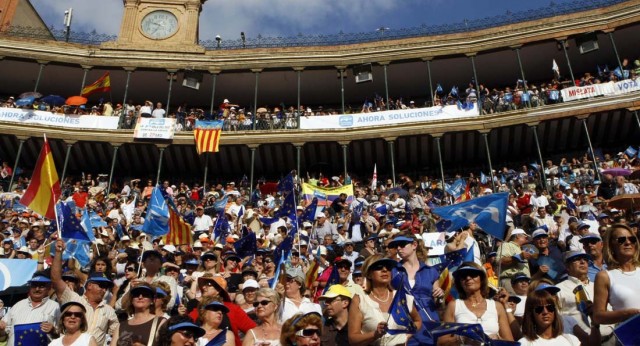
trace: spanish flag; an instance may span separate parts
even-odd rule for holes
[[[190,225],[184,221],[184,220],[173,208],[169,208],[169,231],[164,237],[164,244],[181,245],[192,245],[191,229]]]
[[[60,183],[50,147],[45,135],[44,143],[35,166],[31,180],[24,194],[20,199],[20,203],[37,213],[49,219],[55,219],[55,204],[61,195],[61,190]]]
[[[197,120],[195,125],[194,134],[195,141],[198,154],[201,154],[205,152],[219,152],[219,143],[221,131],[222,129],[223,121],[199,121]]]
[[[84,87],[81,92],[81,96],[86,97],[95,93],[111,91],[110,82],[110,76],[108,71],[105,74],[93,83],[89,85]]]

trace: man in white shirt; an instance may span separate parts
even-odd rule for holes
[[[158,102],[155,109],[153,110],[152,115],[153,118],[164,118],[166,113],[164,109],[162,107],[162,103]]]
[[[199,235],[205,233],[209,236],[213,230],[214,223],[209,215],[204,214],[204,208],[201,206],[196,206],[196,216],[194,220],[192,232],[194,236],[194,239],[198,239]]]
[[[539,186],[535,188],[535,194],[530,197],[530,203],[534,210],[541,207],[545,207],[550,204],[549,203],[547,198],[543,193],[543,189]]]

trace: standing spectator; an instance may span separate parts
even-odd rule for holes
[[[7,345],[15,346],[15,336],[14,327],[18,325],[36,323],[40,323],[41,330],[45,333],[50,333],[55,331],[53,322],[58,320],[60,315],[59,304],[48,298],[48,294],[51,288],[51,280],[40,273],[36,273],[29,282],[29,289],[27,298],[19,301],[12,308],[0,321],[0,342],[7,341]]]
[[[128,342],[133,344],[138,343],[145,345],[154,342],[158,328],[165,322],[163,317],[156,317],[154,303],[155,293],[155,289],[142,283],[138,282],[124,297],[122,305],[128,316],[132,316],[127,320],[120,324],[118,333],[113,336],[112,344],[121,344]]]
[[[572,346],[576,346],[580,345],[579,339],[573,335],[563,333],[563,321],[559,313],[555,297],[545,290],[537,290],[528,295],[525,307],[525,312],[522,326],[522,330],[524,337],[518,341],[523,346],[555,345]]]
[[[279,345],[279,337],[282,331],[282,325],[277,322],[277,314],[280,308],[280,297],[277,292],[269,288],[262,288],[257,291],[255,303],[253,302],[257,316],[260,321],[259,326],[253,328],[246,334],[242,346],[262,345],[267,344],[273,346]]]
[[[56,241],[56,250],[51,269],[51,275],[55,292],[59,299],[60,303],[64,304],[72,301],[81,303],[85,308],[88,320],[92,321],[89,327],[88,332],[94,336],[99,345],[106,345],[107,334],[114,336],[120,326],[117,317],[113,308],[104,302],[104,295],[114,284],[102,273],[91,273],[88,278],[85,288],[85,292],[83,296],[71,290],[62,278],[62,254],[65,248],[65,244],[63,240]]]
[[[601,271],[607,269],[607,265],[604,261],[603,252],[603,244],[602,239],[599,234],[594,233],[590,233],[581,238],[580,241],[583,246],[583,250],[589,255],[588,268],[588,277],[591,282],[595,282],[596,275]]]
[[[61,308],[62,313],[59,323],[60,332],[61,336],[57,339],[54,340],[48,345],[53,346],[80,345],[97,346],[95,338],[91,334],[87,332],[88,326],[88,322],[86,316],[86,309],[82,304],[75,302],[71,302],[64,304]]]
[[[514,292],[511,286],[511,278],[515,276],[518,273],[523,273],[528,276],[530,275],[529,264],[528,266],[527,260],[532,257],[528,252],[522,251],[521,246],[527,243],[528,237],[524,230],[515,228],[512,232],[508,242],[503,242],[497,251],[498,255],[498,261],[500,261],[502,271],[500,274],[500,285],[506,289],[512,295]]]
[[[212,234],[214,224],[212,218],[208,215],[204,214],[204,208],[201,206],[196,206],[196,216],[194,220],[193,227],[193,235],[194,239],[198,239],[201,234]]]
[[[158,102],[156,105],[156,107],[152,112],[152,117],[155,118],[164,118],[166,113],[166,112],[162,107],[162,103]]]
[[[341,285],[332,285],[325,294],[321,295],[319,299],[324,302],[326,320],[323,327],[321,342],[322,345],[335,346],[349,346],[348,333],[348,311],[351,300],[353,296],[351,292]]]
[[[152,116],[152,102],[147,100],[148,101],[145,101],[144,105],[140,107],[139,111],[140,117],[147,118],[153,117]]]
[[[620,323],[640,313],[640,299],[638,299],[637,290],[640,285],[640,265],[638,243],[638,238],[626,224],[613,224],[607,234],[604,245],[604,257],[608,266],[607,270],[603,270],[596,275],[594,290],[593,322],[597,324],[611,324]],[[612,308],[612,312],[607,309],[608,303]]]

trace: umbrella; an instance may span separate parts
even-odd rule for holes
[[[49,104],[49,105],[58,106],[65,104],[65,98],[62,97],[58,95],[49,95],[39,100],[42,102]]]
[[[633,171],[621,168],[613,168],[611,169],[610,169],[602,171],[603,174],[610,174],[613,176],[629,176],[632,172]]]
[[[406,197],[408,196],[408,192],[405,190],[399,187],[395,187],[386,191],[387,195],[389,195],[393,193],[397,193],[400,197]]]
[[[24,97],[26,98],[21,98],[16,101],[15,104],[20,107],[25,106],[32,105],[35,100],[35,98],[33,97]]]
[[[74,106],[78,106],[83,105],[87,103],[87,98],[80,96],[72,96],[67,99],[65,103],[68,105]]]
[[[628,210],[633,210],[640,209],[640,193],[638,194],[626,194],[615,196],[609,200],[608,205],[610,207],[614,207],[619,209]]]
[[[39,93],[34,91],[35,92],[25,92],[19,95],[19,98],[25,98],[32,97],[35,99],[42,97],[42,94]]]

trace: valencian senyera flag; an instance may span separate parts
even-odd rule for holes
[[[110,81],[110,77],[109,72],[107,72],[93,83],[84,87],[81,92],[81,96],[86,97],[96,93],[102,92],[106,92],[111,91]]]
[[[207,152],[218,152],[221,132],[223,124],[223,121],[201,121],[197,120],[195,125],[194,134],[195,141],[198,154],[201,154]]]
[[[48,142],[45,135],[44,143],[34,169],[31,180],[24,194],[20,200],[20,203],[37,213],[49,219],[55,219],[55,204],[57,200],[61,195],[61,188],[52,153]]]

